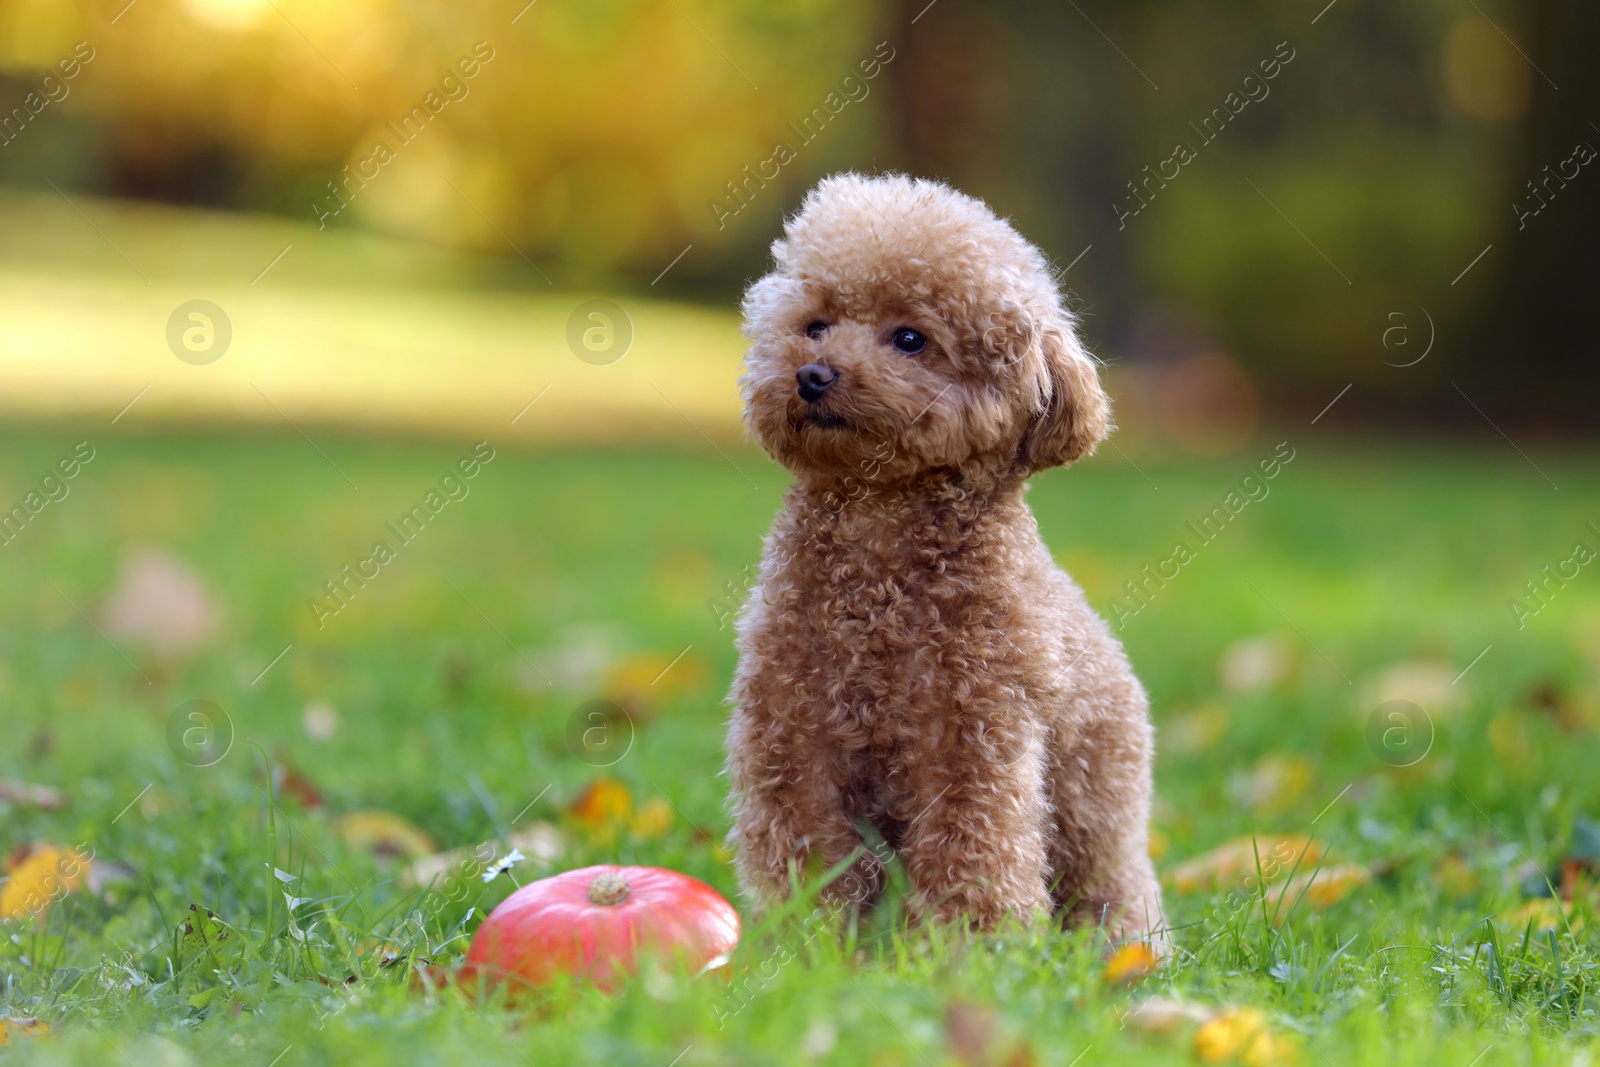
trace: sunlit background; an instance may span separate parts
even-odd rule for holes
[[[988,200],[1045,249],[1060,269],[1117,393],[1124,439],[1218,455],[1239,449],[1260,423],[1312,416],[1349,385],[1330,421],[1487,427],[1484,412],[1539,431],[1589,428],[1597,321],[1593,147],[1598,144],[1592,10],[1554,0],[1270,3],[779,3],[354,0],[10,0],[0,7],[0,322],[0,405],[13,412],[117,411],[149,385],[126,419],[306,420],[415,428],[463,427],[550,388],[550,404],[516,432],[555,438],[736,435],[737,293],[758,272],[783,216],[818,177],[844,167],[939,176]],[[617,300],[634,328],[625,358],[601,370],[572,357],[564,327],[577,306],[596,294]],[[203,368],[173,360],[165,334],[175,309],[197,298],[221,308],[233,330],[226,356]]]

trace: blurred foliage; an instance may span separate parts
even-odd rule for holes
[[[144,0],[118,15],[125,0],[22,0],[0,7],[0,64],[26,87],[83,39],[98,53],[73,89],[75,104],[104,124],[108,164],[100,189],[269,209],[312,217],[340,204],[328,182],[338,183],[355,219],[383,230],[508,254],[507,242],[535,261],[555,259],[581,278],[611,269],[656,273],[688,242],[716,231],[716,217],[707,205],[743,167],[770,155],[773,130],[816,105],[865,54],[873,7],[834,0],[720,4],[593,0],[582,5],[368,0]],[[372,166],[375,145],[391,149],[394,162]],[[344,168],[375,177],[346,185]]]
[[[1540,403],[1561,404],[1549,371],[1595,374],[1586,358],[1597,253],[1575,237],[1596,210],[1586,188],[1522,234],[1508,208],[1528,180],[1597,131],[1578,120],[1599,94],[1584,62],[1600,20],[1551,0],[1360,0],[1222,3],[1185,0],[960,3],[919,0],[596,0],[579,5],[503,0],[136,0],[12,0],[0,7],[0,102],[31,99],[0,143],[0,181],[288,215],[330,226],[366,228],[525,262],[554,284],[646,289],[673,266],[662,286],[726,304],[761,266],[781,216],[821,174],[843,168],[897,168],[946,179],[990,201],[1063,266],[1095,348],[1157,370],[1209,352],[1228,355],[1273,399],[1320,406],[1343,385],[1475,418],[1448,383],[1506,395],[1504,348],[1532,335],[1537,352],[1518,365]],[[94,52],[72,80],[50,74],[82,41]],[[1404,353],[1384,348],[1399,314],[1414,332]],[[1399,371],[1435,335],[1440,355]],[[1453,283],[1488,244],[1496,252]]]

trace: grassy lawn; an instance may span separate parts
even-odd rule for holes
[[[1047,539],[1103,612],[1131,609],[1121,634],[1151,694],[1159,733],[1157,843],[1163,875],[1241,835],[1315,835],[1325,876],[1302,896],[1230,882],[1167,887],[1176,953],[1134,988],[1105,982],[1099,934],[1016,929],[987,939],[901,931],[892,905],[843,938],[804,914],[747,932],[730,980],[648,976],[614,998],[567,987],[529,1008],[416,990],[411,964],[458,957],[484,910],[541,872],[612,860],[678,868],[734,895],[724,833],[720,704],[735,658],[716,605],[732,606],[775,508],[786,475],[752,451],[499,451],[408,545],[340,605],[323,590],[441,482],[473,445],[300,435],[148,434],[102,424],[13,429],[0,436],[0,508],[8,507],[84,439],[95,456],[0,552],[0,777],[57,788],[62,805],[1,805],[0,850],[37,842],[92,848],[91,880],[36,914],[7,922],[0,946],[0,1015],[42,1019],[45,1032],[11,1031],[1,1055],[20,1063],[477,1063],[736,1064],[1167,1063],[1194,1059],[1188,1028],[1153,1035],[1123,1016],[1149,996],[1259,1008],[1278,1037],[1272,1061],[1308,1064],[1565,1063],[1595,1043],[1596,938],[1583,883],[1600,809],[1600,609],[1594,568],[1584,567],[1520,628],[1506,601],[1600,534],[1600,469],[1591,453],[1533,453],[1553,487],[1510,449],[1397,445],[1349,451],[1327,433],[1291,440],[1295,458],[1207,545],[1187,533],[1274,445],[1218,462],[1101,459],[1039,478],[1031,495]],[[536,828],[559,856],[531,859],[459,900],[408,882],[405,852],[469,846]],[[137,546],[154,546],[192,568],[211,604],[143,619],[108,606]],[[232,746],[210,766],[168,736],[175,710],[194,698],[214,701],[231,725]],[[623,706],[615,763],[569,745],[570,728],[593,698]],[[385,812],[432,840],[373,851],[361,842],[351,812]],[[1368,720],[1389,699],[1413,700],[1431,720],[1387,750]],[[1195,555],[1135,613],[1122,584],[1169,558],[1182,537]],[[1564,863],[1578,903],[1560,913],[1533,892]],[[227,924],[227,940],[180,932],[193,903]]]

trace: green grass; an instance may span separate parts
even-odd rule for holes
[[[1128,1006],[1153,992],[1262,1008],[1310,1064],[1563,1063],[1595,1043],[1596,933],[1589,927],[1540,934],[1505,917],[1525,903],[1526,863],[1547,871],[1573,850],[1573,825],[1600,816],[1600,777],[1593,772],[1600,715],[1600,578],[1587,567],[1520,631],[1505,602],[1600,523],[1600,472],[1591,453],[1534,454],[1554,489],[1513,452],[1399,444],[1348,451],[1323,435],[1294,441],[1297,458],[1122,631],[1160,728],[1156,826],[1167,842],[1162,871],[1242,833],[1312,833],[1375,877],[1326,909],[1302,901],[1279,926],[1251,893],[1168,894],[1177,952],[1159,974],[1131,992],[1104,986],[1099,933],[1012,929],[989,938],[902,930],[891,908],[844,936],[801,913],[747,933],[731,982],[652,976],[614,997],[564,987],[532,1007],[421,994],[383,949],[449,962],[484,911],[514,888],[504,877],[459,904],[401,885],[397,865],[342,843],[333,821],[358,808],[394,811],[449,848],[490,839],[516,819],[562,826],[565,868],[612,860],[680,868],[733,895],[732,872],[713,844],[724,831],[720,703],[735,656],[709,605],[742,583],[786,476],[754,452],[501,452],[421,535],[320,631],[307,602],[471,448],[313,434],[327,460],[299,436],[140,435],[123,428],[42,426],[0,436],[0,508],[7,507],[80,439],[96,445],[96,459],[0,553],[0,776],[57,786],[70,802],[62,811],[5,810],[0,850],[39,840],[93,846],[99,867],[127,877],[67,896],[36,921],[9,923],[0,950],[0,1015],[41,1017],[49,1034],[14,1038],[0,1055],[22,1063],[302,1063],[909,1064],[960,1062],[950,1038],[994,1026],[992,1063],[1026,1043],[1039,1064],[1188,1062],[1187,1036],[1151,1037],[1121,1025]],[[1116,453],[1037,480],[1032,497],[1047,539],[1102,609],[1272,448],[1262,443],[1227,461],[1119,463]],[[164,657],[93,628],[127,547],[158,544],[194,566],[226,611],[210,647]],[[577,651],[597,648],[598,662],[665,662],[690,651],[635,707],[636,735],[629,754],[602,772],[574,757],[564,737],[575,708],[605,691]],[[1431,662],[1433,747],[1415,767],[1392,769],[1368,748],[1365,729],[1393,666]],[[638,804],[664,795],[675,812],[665,836],[589,836],[563,812],[600,773],[623,781]],[[165,741],[173,709],[195,697],[219,703],[237,734],[231,751],[210,768],[182,764]],[[1274,635],[1282,678],[1254,689],[1224,688],[1218,662],[1238,640]],[[191,903],[214,910],[233,933],[209,949],[174,936]],[[319,809],[282,790],[269,812],[263,760],[294,768],[322,793]],[[336,708],[339,730],[324,741],[307,736],[302,712],[313,701]],[[295,875],[295,937],[269,864]]]

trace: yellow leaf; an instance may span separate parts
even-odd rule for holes
[[[568,807],[569,814],[577,821],[592,830],[604,830],[628,819],[632,809],[631,794],[624,784],[614,778],[600,777],[588,784]]]
[[[1297,1046],[1284,1036],[1270,1031],[1258,1035],[1248,1044],[1241,1061],[1248,1067],[1284,1067],[1297,1063],[1299,1058]]]
[[[54,902],[80,886],[88,871],[91,861],[87,854],[49,844],[43,844],[29,848],[10,865],[9,876],[0,887],[0,919],[26,919],[40,915]]]
[[[1325,908],[1339,901],[1351,890],[1370,881],[1371,875],[1367,868],[1355,863],[1343,863],[1299,872],[1294,877],[1270,890],[1267,895],[1268,909],[1277,909],[1277,921],[1282,922],[1287,916],[1289,909],[1298,902],[1318,909]]]
[[[436,852],[437,846],[429,835],[399,815],[378,809],[355,811],[335,820],[334,828],[344,841],[352,847],[370,851],[380,857],[416,860]]]
[[[1170,872],[1169,878],[1176,892],[1185,894],[1237,888],[1255,888],[1258,860],[1261,874],[1268,884],[1284,876],[1298,863],[1302,869],[1315,866],[1326,851],[1326,847],[1311,837],[1300,835],[1260,835],[1234,839],[1208,852],[1184,862]]]
[[[657,796],[645,802],[634,815],[629,826],[629,834],[636,839],[648,840],[662,837],[672,826],[674,819],[674,812],[669,802]]]
[[[1527,928],[1531,922],[1534,933],[1542,934],[1547,931],[1564,932],[1566,925],[1563,921],[1563,910],[1554,898],[1535,898],[1528,901],[1504,917],[1503,922],[1512,932],[1521,932]],[[1565,916],[1574,931],[1582,930],[1584,925],[1582,917],[1570,908]]]
[[[1102,974],[1102,982],[1112,985],[1134,985],[1152,973],[1159,967],[1159,959],[1147,943],[1136,942],[1121,947],[1109,959]]]
[[[704,683],[708,674],[704,661],[689,651],[676,655],[646,653],[628,656],[616,663],[608,673],[605,685],[606,696],[620,702],[652,702],[650,698],[659,699],[700,688]]]
[[[50,1032],[47,1024],[34,1017],[23,1016],[0,1018],[0,1046],[8,1045],[13,1036],[40,1036]]]
[[[1263,1013],[1256,1008],[1226,1008],[1200,1026],[1193,1037],[1193,1049],[1197,1059],[1210,1064],[1237,1062],[1253,1067],[1278,1067],[1296,1062],[1298,1054],[1293,1044],[1272,1032]]]

